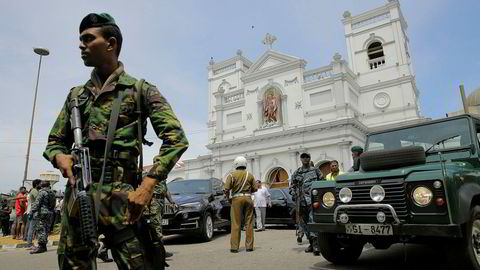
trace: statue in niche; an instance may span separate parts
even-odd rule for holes
[[[277,114],[279,110],[279,105],[280,103],[279,96],[275,94],[273,90],[269,90],[265,95],[264,102],[264,127],[272,126],[277,124],[278,122]]]

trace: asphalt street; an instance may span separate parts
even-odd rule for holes
[[[366,270],[427,269],[449,269],[446,265],[445,257],[441,251],[429,246],[396,244],[387,250],[376,250],[370,246],[366,246],[359,260],[355,265],[345,266],[335,266],[321,258],[303,252],[307,244],[304,238],[304,245],[296,245],[294,230],[288,230],[283,227],[267,227],[267,231],[255,233],[255,251],[247,253],[242,242],[239,253],[233,254],[229,252],[229,234],[219,232],[211,242],[203,243],[189,237],[175,235],[166,237],[165,241],[167,250],[173,252],[174,256],[168,260],[171,269],[215,269],[240,270],[251,269],[274,270],[307,269],[330,270],[334,269],[343,270]],[[26,250],[8,250],[0,251],[0,269],[15,269],[44,270],[57,269],[55,248],[51,248],[46,254],[30,255]],[[117,269],[114,263],[108,263],[98,262],[98,269],[104,270]],[[244,242],[244,234],[241,238]]]

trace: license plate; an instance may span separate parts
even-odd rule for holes
[[[168,225],[169,221],[168,219],[162,219],[162,225]]]
[[[393,229],[391,225],[375,224],[346,224],[345,226],[346,232],[347,234],[366,235],[393,235]]]

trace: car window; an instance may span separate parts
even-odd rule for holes
[[[276,190],[272,189],[270,190],[269,191],[269,192],[271,196],[271,200],[283,200],[284,198],[284,197],[283,193],[279,190]]]
[[[215,192],[222,191],[223,191],[224,187],[223,185],[223,181],[216,179],[214,179],[213,182],[213,189]]]

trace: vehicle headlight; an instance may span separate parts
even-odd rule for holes
[[[431,200],[432,202],[433,195],[432,191],[426,187],[422,186],[418,186],[420,187],[415,188],[412,195],[414,201],[416,205],[421,206],[419,207],[424,207],[430,204]]]
[[[318,196],[318,190],[313,190],[312,193],[312,195],[316,196],[317,194]]]
[[[322,200],[323,204],[326,208],[330,208],[334,206],[335,202],[335,197],[333,193],[331,192],[327,192],[323,194]]]
[[[345,187],[341,189],[339,193],[339,198],[343,203],[347,203],[351,201],[353,195],[351,189]]]
[[[179,206],[180,210],[196,210],[200,209],[202,204],[200,203],[202,202],[191,202],[193,203],[189,203],[183,204]]]
[[[385,191],[383,187],[379,185],[374,185],[370,190],[370,196],[373,201],[377,202],[381,202],[385,197]]]

